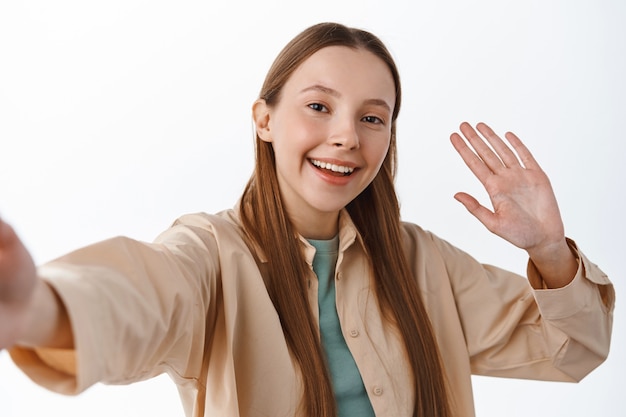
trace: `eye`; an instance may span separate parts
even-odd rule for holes
[[[374,116],[366,116],[361,119],[361,120],[367,123],[378,124],[384,124],[384,122],[381,118]]]
[[[310,103],[312,104],[308,104],[308,107],[315,111],[320,112],[328,112],[328,108],[324,105],[319,103]]]

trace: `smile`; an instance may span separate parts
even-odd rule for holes
[[[322,161],[311,159],[310,161],[316,168],[327,170],[337,174],[340,174],[346,176],[351,174],[355,169],[351,167],[344,166],[328,163]]]

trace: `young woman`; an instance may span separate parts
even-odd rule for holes
[[[370,33],[334,24],[320,24],[303,31],[284,48],[271,68],[253,110],[256,133],[256,168],[236,208],[216,214],[194,214],[181,217],[152,244],[119,237],[83,248],[36,269],[27,251],[7,224],[0,223],[0,347],[10,347],[11,357],[34,381],[61,393],[78,393],[98,381],[123,385],[167,372],[177,384],[188,416],[473,416],[470,374],[571,381],[579,380],[604,360],[609,349],[614,295],[609,279],[564,236],[562,221],[549,181],[521,141],[510,132],[506,136],[513,150],[486,125],[461,124],[461,133],[450,136],[454,147],[491,196],[493,211],[462,192],[455,197],[491,231],[529,253],[528,279],[475,261],[468,255],[413,224],[401,222],[393,184],[396,156],[395,124],[402,96],[396,66],[383,44]]]

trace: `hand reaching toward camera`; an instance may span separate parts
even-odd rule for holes
[[[34,263],[30,255],[10,225],[0,220],[0,348],[5,348],[14,344],[24,331],[28,315],[28,311],[37,281],[36,270]]]
[[[18,343],[35,346],[70,347],[72,343],[71,331],[65,310],[60,301],[49,285],[38,279],[35,265],[31,256],[11,226],[0,219],[0,349],[11,347]]]
[[[573,278],[577,268],[577,263],[565,239],[564,228],[557,202],[549,180],[532,155],[517,136],[509,132],[504,135],[512,149],[484,123],[478,123],[476,130],[467,123],[462,123],[460,129],[465,140],[457,133],[453,133],[450,138],[453,145],[466,164],[486,189],[493,207],[492,211],[482,205],[471,195],[461,192],[454,197],[490,231],[522,249],[526,250],[549,287],[557,288],[566,285]]]

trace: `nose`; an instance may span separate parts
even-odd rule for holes
[[[341,147],[351,150],[360,148],[360,142],[356,124],[353,120],[343,119],[345,120],[338,120],[332,133],[329,138],[330,143],[334,146]]]

